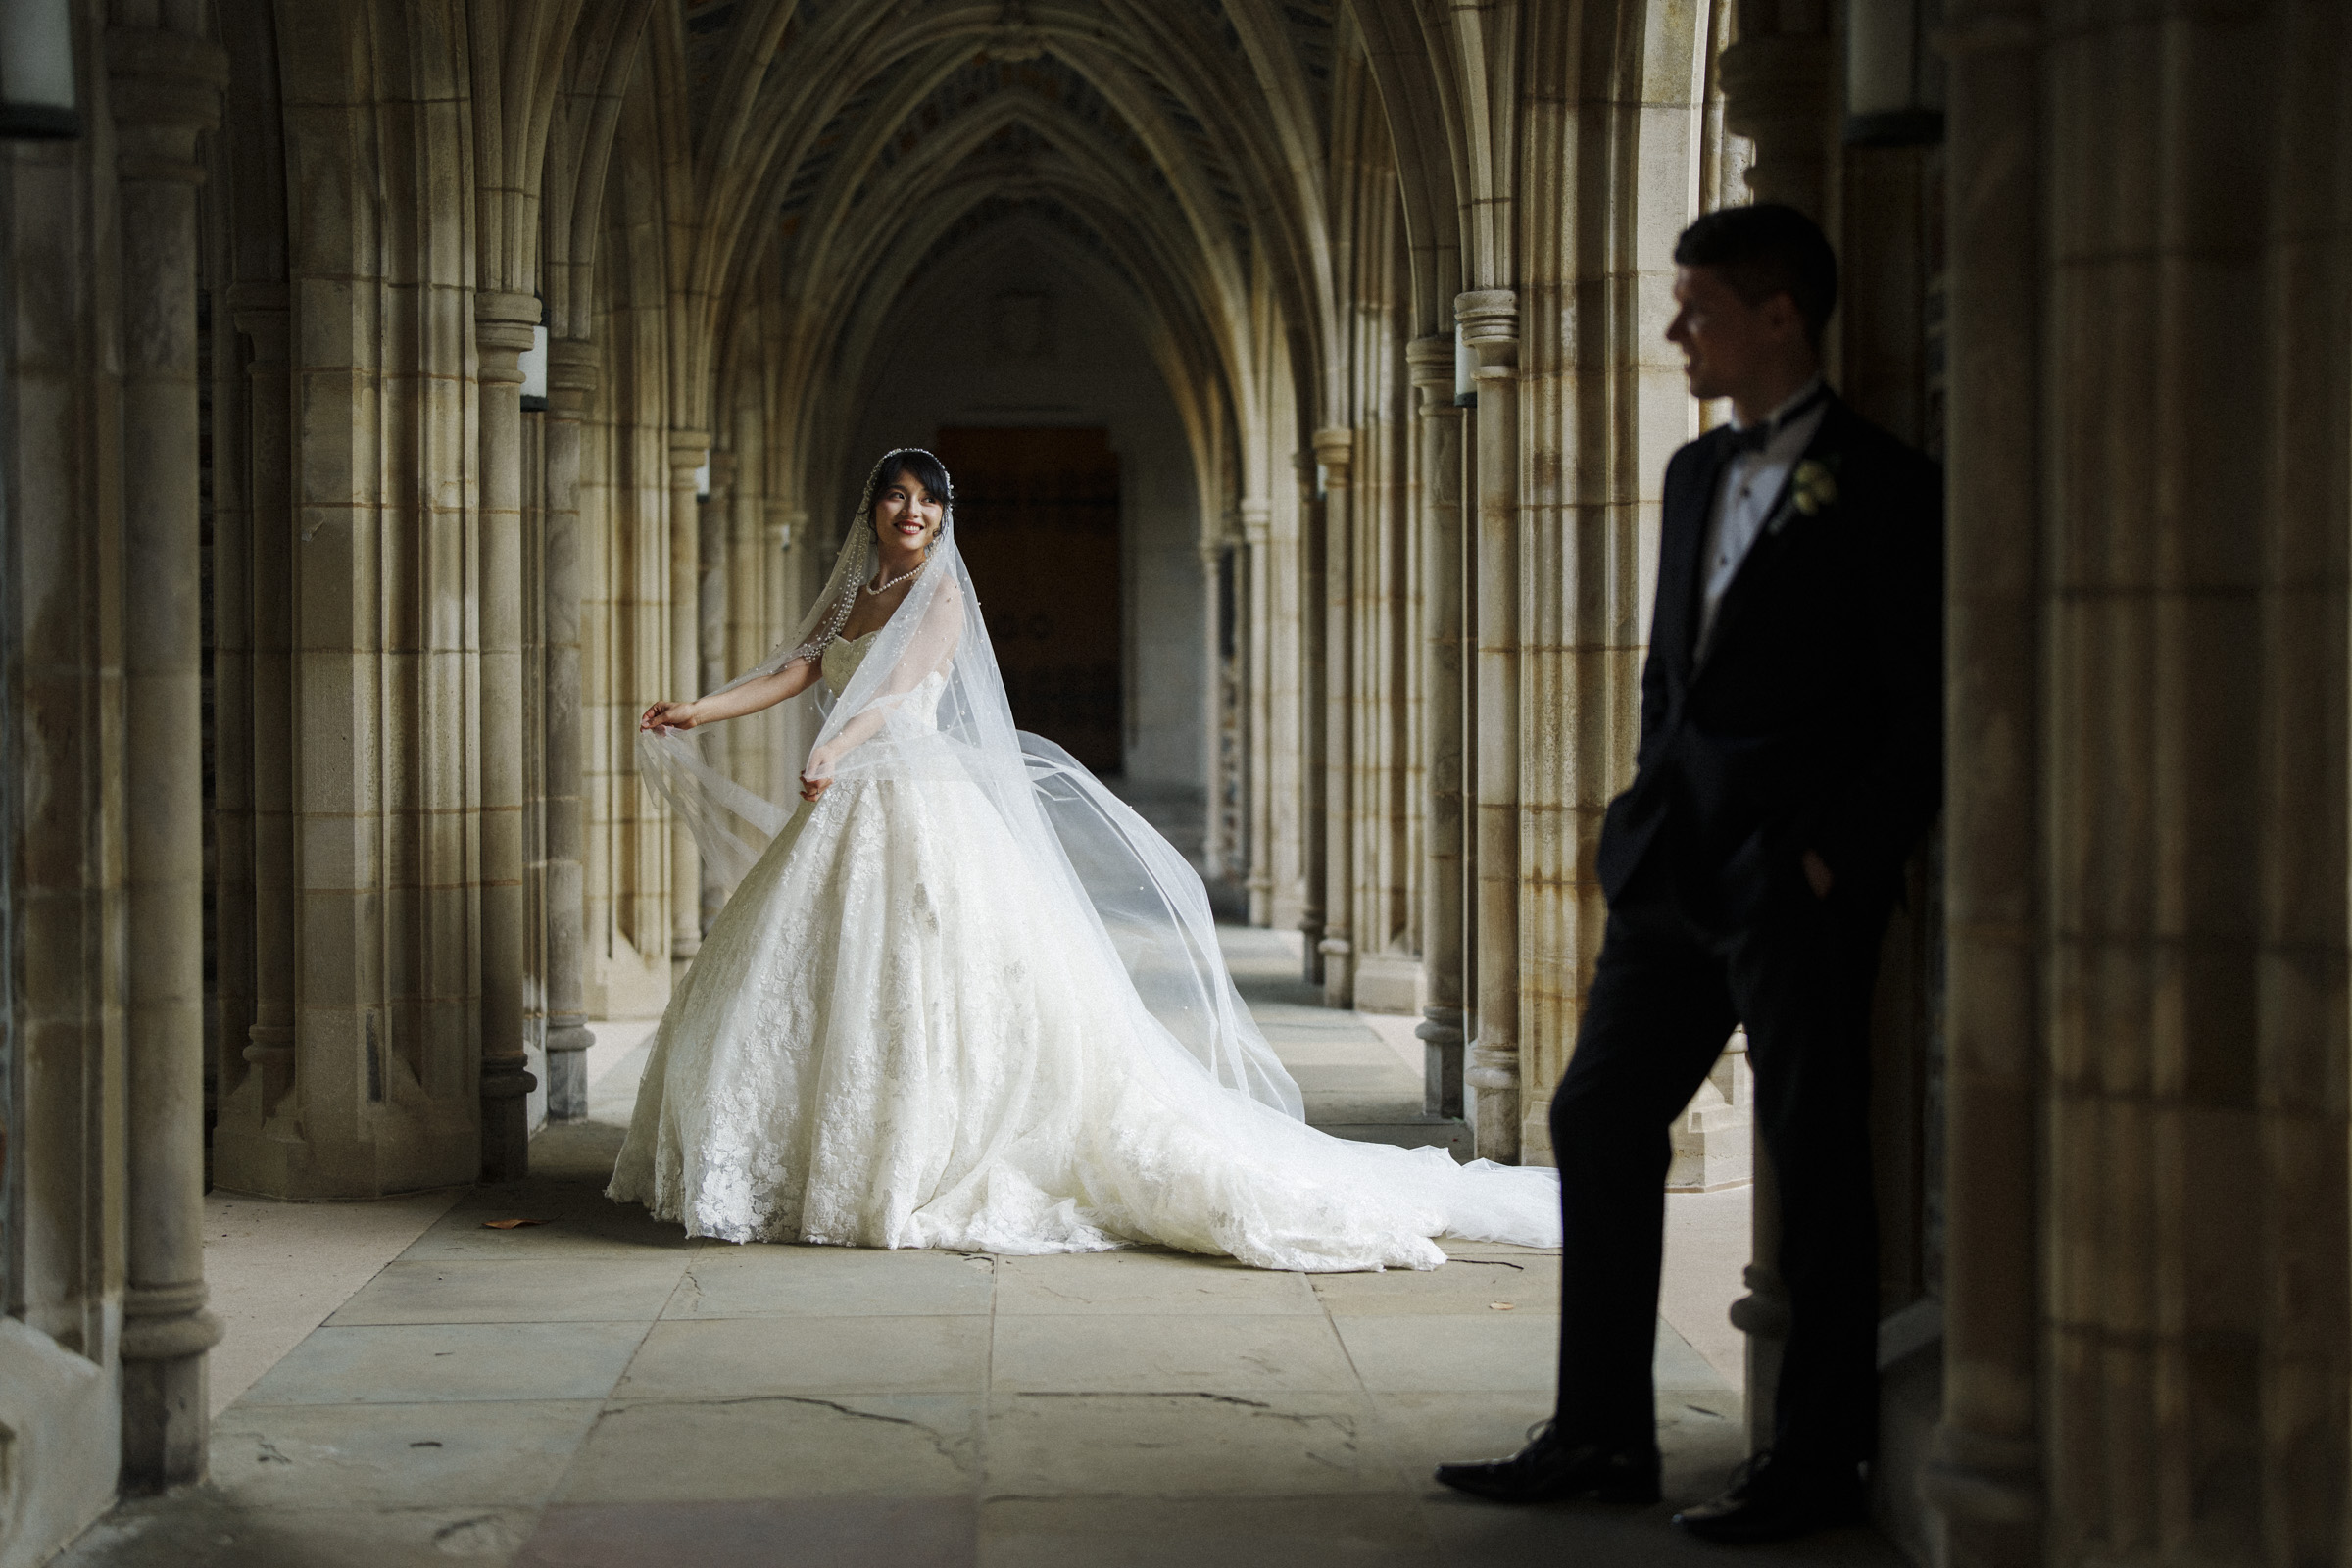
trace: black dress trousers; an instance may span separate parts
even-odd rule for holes
[[[1825,901],[1793,874],[1737,930],[1709,932],[1688,918],[1667,875],[1644,870],[1611,907],[1573,1060],[1551,1102],[1550,1125],[1564,1206],[1558,1435],[1639,1450],[1655,1446],[1652,1372],[1671,1125],[1702,1083],[1736,1024],[1747,1028],[1758,1129],[1779,1180],[1784,1237],[1778,1264],[1788,1294],[1791,1320],[1776,1403],[1775,1456],[1797,1465],[1848,1466],[1872,1457],[1876,1420],[1877,1241],[1869,1135],[1869,1014],[1886,905],[1833,894]]]

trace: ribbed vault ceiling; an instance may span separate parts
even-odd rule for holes
[[[854,325],[1006,224],[1037,226],[1100,265],[1202,372],[1236,368],[1251,266],[1271,265],[1273,281],[1315,278],[1335,49],[1333,5],[1306,0],[682,0],[682,46],[696,174],[714,227],[733,230],[710,261],[710,296],[724,297],[752,267],[780,269],[786,295],[848,341],[860,335]],[[1313,331],[1317,300],[1294,298],[1290,319]]]

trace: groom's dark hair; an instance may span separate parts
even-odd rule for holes
[[[1788,294],[1816,347],[1838,301],[1838,265],[1829,241],[1813,220],[1794,208],[1773,202],[1722,208],[1701,217],[1682,232],[1672,256],[1677,266],[1713,268],[1745,304],[1754,307],[1780,292]]]

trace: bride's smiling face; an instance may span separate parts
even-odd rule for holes
[[[886,559],[913,559],[927,550],[941,526],[944,511],[942,498],[934,497],[913,473],[903,470],[891,476],[877,492],[873,506],[873,524],[878,542]]]

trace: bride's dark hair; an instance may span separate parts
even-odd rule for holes
[[[952,483],[944,466],[930,453],[915,449],[902,449],[886,455],[880,471],[874,480],[873,495],[877,500],[882,492],[904,476],[920,484],[928,495],[945,506],[953,503]],[[870,501],[867,518],[870,526],[872,515]]]

